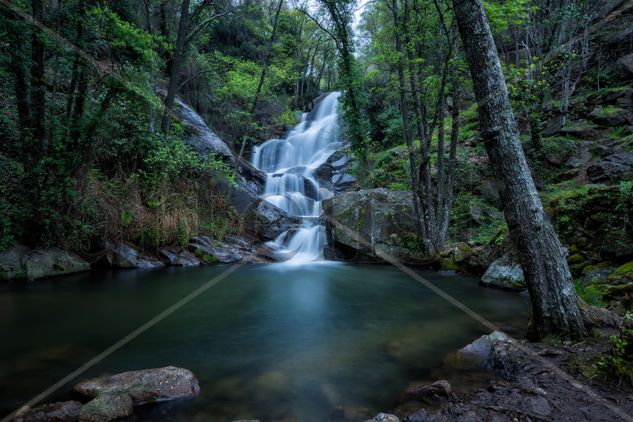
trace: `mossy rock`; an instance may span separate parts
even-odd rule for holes
[[[568,258],[569,265],[570,264],[580,264],[585,262],[586,261],[586,257],[582,254],[580,253],[576,253],[572,255]]]
[[[614,284],[620,284],[633,283],[633,260],[616,269],[609,277],[609,281]]]
[[[455,271],[459,269],[460,268],[458,264],[456,263],[454,259],[448,258],[442,258],[440,261],[440,265],[442,270],[450,270]]]
[[[115,391],[101,394],[86,404],[81,409],[79,419],[80,422],[101,422],[114,420],[131,416],[133,412],[133,402],[131,397],[125,393]]]

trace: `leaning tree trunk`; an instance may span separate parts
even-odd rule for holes
[[[532,315],[530,323],[530,334],[532,338],[540,338],[549,334],[558,334],[580,337],[588,335],[581,311],[581,304],[575,292],[563,248],[551,224],[545,214],[524,155],[495,44],[481,0],[453,0],[455,14],[469,65],[479,109],[480,124],[487,152],[497,177],[503,184],[502,198],[505,205],[504,212],[513,242],[519,254],[532,304]]]
[[[187,32],[189,17],[189,8],[190,0],[183,0],[181,7],[181,14],[177,37],[176,44],[171,62],[169,82],[166,96],[164,102],[164,113],[161,127],[164,134],[168,135],[171,122],[171,116],[179,81]]]

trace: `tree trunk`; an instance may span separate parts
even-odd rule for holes
[[[31,92],[32,120],[32,126],[34,130],[34,137],[38,141],[41,151],[40,155],[47,149],[47,145],[45,129],[46,105],[45,95],[46,93],[45,80],[44,45],[40,37],[40,32],[38,27],[34,26],[32,36],[32,49]],[[43,0],[31,0],[33,17],[36,22],[42,22],[43,18]]]
[[[416,170],[416,160],[412,137],[410,132],[409,111],[407,106],[405,85],[404,64],[405,56],[402,50],[402,44],[400,34],[401,29],[406,34],[406,23],[405,18],[400,24],[400,18],[398,8],[398,0],[392,0],[391,9],[393,15],[395,30],[395,48],[398,55],[398,62],[397,66],[399,85],[399,96],[401,117],[403,128],[403,132],[407,146],[410,171],[410,177],[413,200],[415,220],[415,224],[419,241],[425,242],[426,238],[426,234],[422,223],[417,196],[419,190],[418,186]]]
[[[580,302],[575,292],[563,248],[550,222],[545,214],[524,155],[495,44],[481,0],[453,0],[454,12],[459,28],[471,74],[479,108],[480,124],[487,152],[498,180],[503,183],[502,197],[505,216],[513,242],[519,254],[532,304],[532,315],[530,323],[530,337],[535,340],[549,334],[570,336],[576,338],[586,336],[587,332],[583,319]]]
[[[443,190],[445,194],[440,207],[441,211],[439,232],[438,237],[438,248],[442,248],[448,236],[448,231],[453,202],[454,176],[457,157],[457,147],[459,135],[460,121],[460,87],[456,76],[453,81],[453,103],[451,112],[452,122],[450,140],[450,146],[447,173],[445,179],[445,186]]]
[[[279,0],[278,6],[276,10],[273,22],[273,29],[268,43],[267,50],[264,56],[264,60],[263,65],[258,84],[250,112],[252,115],[255,112],[261,91],[264,83],[270,60],[270,57],[277,31],[279,17],[283,4],[283,0]]]
[[[189,8],[190,0],[183,0],[181,7],[181,13],[175,49],[171,62],[171,71],[167,93],[164,102],[164,113],[161,127],[163,132],[167,135],[169,131],[173,106],[178,85],[183,58],[183,53],[187,32],[189,16]]]
[[[30,126],[31,118],[27,77],[28,75],[26,67],[24,65],[23,38],[21,32],[21,28],[11,25],[14,45],[10,48],[11,60],[11,68],[14,78],[14,89],[18,114],[18,121],[20,126],[21,136],[24,140],[27,131]]]

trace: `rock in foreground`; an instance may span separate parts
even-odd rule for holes
[[[66,401],[41,405],[31,408],[25,407],[18,412],[14,419],[15,422],[69,422],[79,420],[80,411],[82,406],[80,402],[74,401]]]
[[[508,290],[523,290],[525,287],[524,274],[521,266],[511,255],[507,254],[492,263],[482,277],[480,284],[487,287],[493,287]]]
[[[79,422],[102,422],[114,420],[131,416],[133,413],[133,402],[130,396],[124,393],[112,392],[114,393],[105,393],[98,396],[86,404],[81,408]]]
[[[135,405],[152,402],[193,397],[199,393],[199,387],[198,380],[192,372],[186,369],[169,366],[168,367],[131,371],[109,376],[95,378],[81,382],[74,387],[74,391],[87,397],[96,397],[103,394],[122,393],[129,395]]]

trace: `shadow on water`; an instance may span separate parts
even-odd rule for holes
[[[84,374],[83,378],[133,369],[173,365],[191,369],[200,379],[201,395],[193,400],[146,407],[137,412],[136,420],[226,420],[256,418],[264,420],[295,418],[305,421],[325,420],[336,406],[367,407],[371,412],[396,408],[399,394],[409,382],[441,376],[466,387],[481,376],[473,367],[461,367],[450,360],[450,353],[485,333],[484,328],[393,267],[320,263],[299,267],[279,265],[245,266]],[[0,353],[0,409],[6,414],[226,268],[219,266],[188,269],[174,268],[151,271],[124,271],[84,274],[0,290],[0,327],[3,337]],[[527,300],[519,295],[477,287],[477,279],[423,272],[427,278],[493,322],[519,335],[527,320]],[[68,398],[70,386],[51,399]]]

